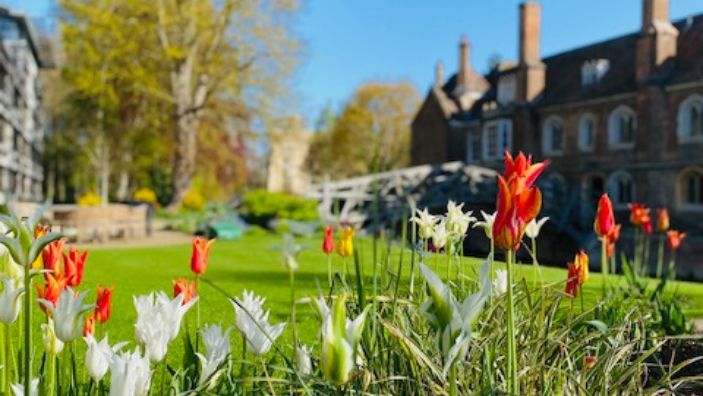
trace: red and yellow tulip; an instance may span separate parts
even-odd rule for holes
[[[79,286],[83,279],[84,267],[88,252],[79,253],[76,248],[71,248],[68,255],[64,255],[64,271],[63,275],[65,276],[68,286],[73,287]]]
[[[182,304],[186,304],[187,303],[194,298],[197,294],[195,281],[190,281],[184,278],[173,280],[173,294],[174,298],[182,294],[184,298]]]
[[[208,263],[209,253],[211,248],[215,241],[215,239],[208,240],[202,237],[198,236],[193,239],[192,246],[193,247],[191,259],[191,269],[196,275],[200,275],[206,271]]]
[[[536,180],[546,167],[548,162],[537,163],[533,164],[531,158],[526,156],[521,152],[515,159],[506,151],[505,156],[505,174],[497,177],[499,190],[497,202],[497,209],[495,221],[493,227],[493,238],[497,247],[509,250],[517,250],[519,246],[528,223],[536,217],[541,208],[542,199],[540,190],[533,186]]]

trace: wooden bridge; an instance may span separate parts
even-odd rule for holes
[[[325,222],[333,222],[338,219],[359,226],[376,224],[380,227],[391,225],[409,215],[414,208],[437,208],[445,206],[449,199],[464,202],[471,206],[492,206],[495,200],[497,171],[490,169],[466,164],[457,161],[436,165],[424,165],[337,181],[328,181],[310,186],[307,196],[320,202],[319,209],[321,217]]]

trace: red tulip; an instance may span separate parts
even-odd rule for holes
[[[108,321],[111,315],[111,303],[114,287],[106,288],[98,285],[97,292],[97,298],[95,312],[95,319],[100,323],[104,323]]]
[[[575,257],[573,262],[568,263],[568,277],[566,285],[566,294],[572,297],[577,296],[582,286],[589,278],[589,257],[582,249]]]
[[[584,367],[588,369],[592,369],[597,364],[598,360],[597,356],[589,355],[588,355],[584,357]]]
[[[174,298],[183,293],[184,297],[182,303],[185,304],[197,295],[196,287],[196,283],[183,278],[173,281],[173,292]]]
[[[95,320],[95,313],[93,312],[86,316],[83,329],[83,336],[85,337],[89,335],[94,334]]]
[[[324,231],[324,237],[322,247],[322,251],[326,254],[330,254],[334,253],[335,247],[334,240],[334,236],[333,229],[331,225],[327,225]]]
[[[517,250],[522,239],[527,224],[536,217],[540,210],[542,200],[540,190],[532,185],[548,164],[547,162],[532,164],[531,157],[527,157],[521,152],[515,159],[506,151],[505,156],[505,176],[498,176],[498,183],[499,189],[497,201],[497,209],[495,221],[493,227],[493,238],[498,248]]]
[[[579,285],[578,278],[579,280],[579,270],[575,263],[568,263],[567,274],[567,280],[566,284],[565,293],[570,297],[576,297],[578,293]]]
[[[206,240],[205,238],[198,236],[193,239],[192,247],[193,246],[192,254],[191,259],[191,270],[197,275],[201,275],[207,269],[209,252],[211,248],[215,241],[215,239]]]
[[[594,229],[597,236],[601,238],[610,236],[615,226],[615,221],[612,203],[607,194],[603,194],[600,199],[598,205],[596,217],[594,224]]]
[[[667,231],[670,227],[670,220],[669,216],[668,211],[666,208],[662,208],[657,210],[658,217],[657,218],[657,231],[662,232],[663,232]]]
[[[686,236],[685,232],[684,234],[678,231],[672,230],[667,232],[668,243],[671,250],[678,250],[682,241]]]
[[[57,266],[59,259],[60,259],[66,243],[66,240],[62,238],[62,239],[57,240],[50,243],[43,249],[41,254],[42,258],[43,266],[45,270],[57,271]],[[49,273],[45,273],[45,277],[46,275]]]
[[[648,236],[652,234],[653,230],[653,227],[651,221],[647,221],[647,222],[642,223],[641,227],[644,233],[644,234]]]
[[[67,285],[71,287],[75,287],[79,286],[83,279],[84,267],[88,252],[79,253],[75,248],[71,248],[69,254],[64,256],[64,273],[67,280]]]
[[[633,203],[628,205],[631,212],[630,217],[630,221],[633,225],[637,226],[642,227],[647,223],[651,223],[650,213],[650,209],[642,204],[638,203]]]
[[[67,284],[65,276],[60,275],[56,275],[49,273],[45,273],[46,283],[44,286],[37,284],[36,286],[38,298],[46,300],[55,306],[61,293],[65,288]],[[40,306],[47,315],[50,313],[42,303]]]

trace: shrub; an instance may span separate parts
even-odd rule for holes
[[[78,198],[77,203],[80,206],[99,206],[102,202],[101,198],[95,193],[91,191],[86,193],[82,195]]]
[[[154,190],[147,188],[140,188],[134,192],[133,199],[136,201],[148,203],[154,205],[157,203],[157,196]]]
[[[186,193],[183,200],[182,208],[188,210],[195,211],[199,211],[203,209],[205,203],[202,195],[196,191],[191,190]]]
[[[283,193],[275,193],[260,189],[248,191],[243,198],[243,211],[249,218],[250,221],[258,224],[266,224],[270,219],[276,218],[300,221],[314,221],[318,219],[317,209],[317,205],[316,201]]]

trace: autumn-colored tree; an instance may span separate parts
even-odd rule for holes
[[[317,132],[312,144],[308,160],[309,168],[312,174],[318,177],[329,176],[336,179],[403,167],[409,165],[410,123],[419,103],[419,98],[413,85],[407,82],[390,83],[370,82],[360,86],[335,119],[321,123],[323,130]]]

